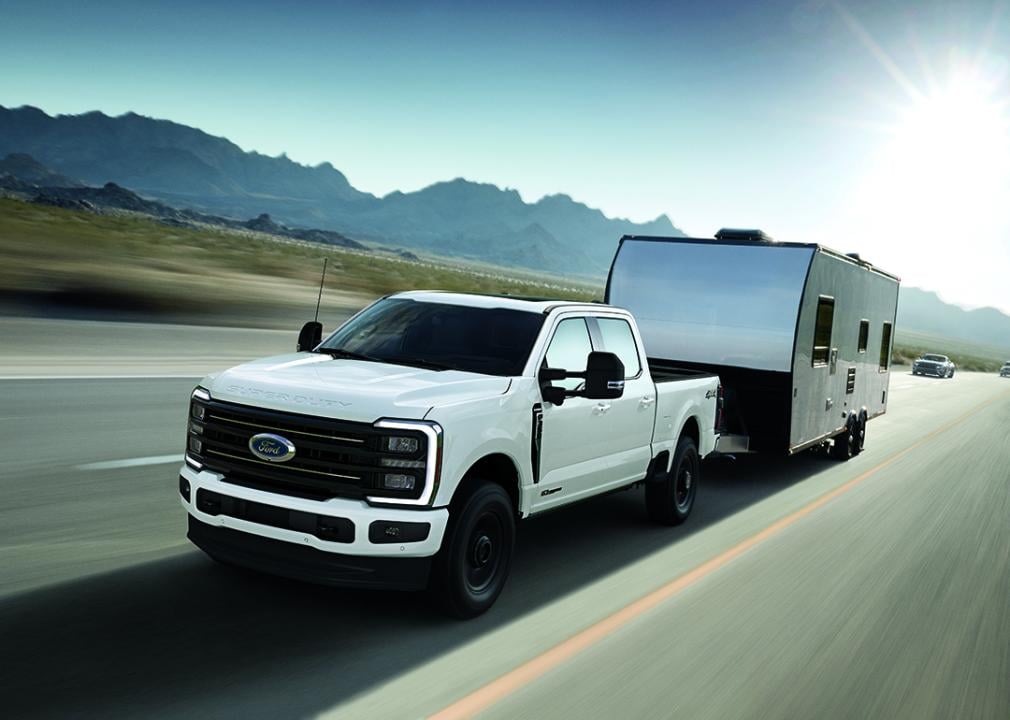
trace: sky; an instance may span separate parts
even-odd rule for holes
[[[52,114],[99,110],[115,115],[130,111],[192,125],[253,150],[313,165],[328,160],[357,188],[380,195],[458,177],[514,188],[529,202],[560,191],[614,216],[644,221],[664,213],[690,235],[709,236],[721,227],[759,227],[779,240],[820,242],[861,256],[917,285],[967,307],[991,305],[1010,310],[1010,1],[825,2],[821,0],[749,2],[307,2],[55,2],[0,0],[0,105],[34,105]]]

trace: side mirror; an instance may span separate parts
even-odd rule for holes
[[[623,364],[617,355],[611,353],[594,351],[588,355],[585,371],[571,371],[555,368],[543,368],[537,373],[543,399],[552,404],[560,406],[567,397],[584,397],[588,399],[616,399],[622,397],[625,383],[625,372]],[[568,378],[585,378],[584,390],[569,390],[551,385],[552,381]]]
[[[585,390],[580,394],[589,399],[616,399],[622,397],[625,384],[625,370],[622,362],[616,354],[605,352],[591,352],[588,357],[585,375]]]
[[[299,334],[296,350],[300,352],[305,351],[309,351],[318,346],[322,338],[322,324],[315,321],[311,321],[304,324]]]

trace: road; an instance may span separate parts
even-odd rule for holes
[[[810,455],[789,459],[744,458],[707,464],[694,516],[682,528],[658,528],[647,523],[639,490],[599,498],[522,525],[513,576],[495,609],[466,624],[442,619],[416,594],[341,592],[218,567],[184,542],[184,515],[176,497],[176,472],[187,399],[195,377],[23,379],[1,381],[0,432],[7,457],[0,471],[0,638],[0,692],[7,717],[413,717],[478,708],[488,717],[839,717],[1010,717],[1010,381],[962,372],[949,381],[894,375],[889,414],[870,423],[866,453],[845,465]],[[649,607],[631,605],[657,591],[664,596]],[[287,335],[263,341],[286,346]]]

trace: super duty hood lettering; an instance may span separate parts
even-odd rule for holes
[[[230,385],[225,389],[230,394],[250,398],[271,400],[314,407],[348,407],[352,403],[339,400],[332,400],[298,394],[293,394],[281,391],[266,390],[259,388]]]

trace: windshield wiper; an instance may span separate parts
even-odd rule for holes
[[[440,371],[460,369],[455,366],[424,359],[404,358],[381,358],[340,348],[319,348],[317,352],[328,354],[335,358],[353,359],[372,362],[425,368]]]
[[[439,371],[454,370],[460,370],[457,366],[437,362],[425,359],[417,358],[389,358],[382,361],[393,364],[417,367]]]
[[[374,362],[388,362],[385,360],[381,359],[364,354],[351,351],[340,348],[319,348],[316,352],[328,354],[335,358],[353,359]]]

